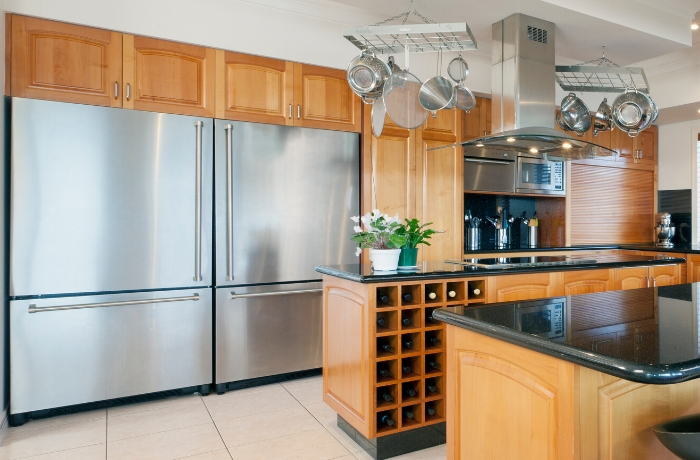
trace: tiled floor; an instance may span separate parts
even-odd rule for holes
[[[0,447],[0,460],[30,459],[35,460],[168,460],[175,459],[198,460],[327,460],[331,459],[354,460],[371,458],[336,426],[336,414],[322,400],[321,376],[304,379],[203,397],[193,395],[33,421],[21,427],[10,428]],[[444,445],[394,458],[404,460],[445,460],[447,451]]]

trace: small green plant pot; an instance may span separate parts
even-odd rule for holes
[[[399,267],[412,267],[417,265],[417,260],[418,248],[402,248],[400,254],[398,264]]]

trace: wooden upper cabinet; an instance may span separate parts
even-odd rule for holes
[[[346,71],[310,65],[294,63],[294,126],[354,132],[361,132],[361,99],[354,94],[347,82]]]
[[[625,132],[619,129],[616,129],[611,132],[612,149],[618,152],[618,160],[625,162],[635,162],[635,147],[634,138],[629,137]]]
[[[123,76],[124,86],[124,107],[142,110],[198,116],[215,117],[214,109],[216,97],[215,85],[216,73],[215,49],[125,34],[123,41],[124,72]]]
[[[105,106],[121,107],[122,34],[115,32],[21,16],[12,15],[11,24],[12,29],[11,64],[11,92],[12,96]]]
[[[421,128],[423,139],[441,140],[452,143],[456,143],[458,138],[458,132],[461,128],[463,115],[468,115],[463,111],[454,109],[438,110],[433,117],[431,113]]]
[[[286,61],[218,50],[216,54],[217,82],[217,99],[216,114],[217,118],[264,123],[268,124],[293,125],[294,121],[294,63]]]
[[[635,140],[638,159],[638,163],[643,164],[656,165],[657,161],[658,126],[651,126],[640,133]]]
[[[491,133],[491,99],[476,97],[476,106],[468,113],[463,114],[462,121],[461,140],[464,141],[486,135]]]

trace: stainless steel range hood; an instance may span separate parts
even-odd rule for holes
[[[493,42],[492,49],[492,134],[462,143],[466,156],[479,156],[479,152],[485,150],[511,151],[529,155],[568,159],[587,159],[615,155],[613,151],[597,144],[587,142],[555,129],[555,23],[520,14],[514,14],[492,25]]]

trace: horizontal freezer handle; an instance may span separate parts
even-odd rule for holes
[[[241,294],[237,294],[231,290],[229,299],[234,300],[240,298],[261,297],[282,295],[295,294],[315,293],[319,293],[323,291],[322,287],[315,289],[292,290],[282,291],[274,291],[259,293]]]
[[[464,158],[465,163],[466,162],[485,163],[494,164],[505,165],[509,165],[514,163],[510,161],[503,161],[486,159],[468,158]]]
[[[188,301],[199,301],[200,298],[198,294],[190,296],[154,299],[149,299],[125,301],[106,302],[102,303],[82,304],[60,306],[44,307],[38,307],[34,304],[30,304],[28,310],[29,313],[36,313],[54,311],[94,308],[120,306],[160,303]]]

